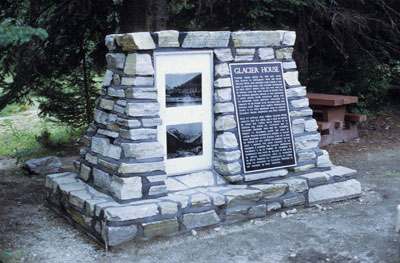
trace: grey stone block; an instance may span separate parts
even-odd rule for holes
[[[132,129],[128,130],[122,129],[120,131],[120,136],[123,138],[133,140],[149,140],[156,139],[157,134],[157,130],[156,129],[144,128],[141,128],[137,129]]]
[[[214,97],[216,102],[224,102],[232,100],[232,93],[231,88],[224,88],[222,89],[218,89],[214,91]]]
[[[273,49],[271,48],[259,48],[258,51],[258,55],[261,60],[270,60],[275,58],[275,53]]]
[[[236,121],[235,120],[234,115],[225,115],[223,116],[218,116],[215,121],[215,129],[218,131],[222,131],[232,129],[237,127]]]
[[[127,56],[124,69],[124,73],[130,75],[153,75],[154,73],[152,61],[151,56],[148,54],[144,54],[132,53]]]
[[[230,36],[230,32],[228,31],[216,31],[212,32],[204,31],[196,31],[194,32],[187,32],[187,34],[182,44],[183,49],[184,48],[202,48],[206,47],[210,48],[217,47],[227,47],[229,42]]]
[[[149,238],[157,236],[167,236],[179,232],[179,227],[178,223],[177,218],[166,220],[161,221],[157,221],[148,223],[144,223],[142,224],[143,228],[143,233],[145,238]]]
[[[239,31],[237,32],[233,32],[232,35],[233,42],[235,47],[254,47],[275,46],[280,46],[282,37],[282,33],[278,31]]]
[[[245,174],[245,181],[252,181],[270,178],[280,177],[284,176],[288,174],[288,170],[286,169],[277,169],[279,170],[265,171],[266,172],[253,173]]]
[[[123,69],[125,61],[126,56],[122,53],[110,53],[106,54],[106,59],[108,67],[108,68],[115,69]]]
[[[121,34],[116,36],[116,41],[119,46],[121,46],[123,51],[144,50],[148,50],[155,49],[156,47],[154,42],[149,32],[136,32],[138,33],[133,33]]]
[[[54,156],[49,156],[51,157],[47,157],[36,159],[31,159],[29,160],[24,163],[24,167],[29,173],[36,174],[45,175],[49,174],[56,173],[60,170],[62,165],[61,161],[58,157]]]
[[[209,211],[200,213],[191,213],[183,215],[183,223],[186,227],[188,229],[198,228],[218,224],[220,221],[220,219],[214,210]]]
[[[143,143],[122,143],[121,146],[124,151],[126,157],[133,157],[137,159],[159,158],[164,156],[164,152],[163,147],[159,142],[147,142]]]
[[[162,31],[156,32],[158,36],[158,43],[159,47],[179,47],[180,45],[178,40],[179,36],[179,31],[173,30],[164,30],[166,31]]]
[[[109,157],[117,160],[120,159],[121,153],[121,147],[117,146],[110,144],[110,143],[109,139],[101,138],[97,137],[93,137],[92,140],[91,150],[96,153],[98,153],[106,157]]]
[[[135,163],[131,164],[125,163],[121,163],[118,172],[122,174],[137,173],[146,173],[156,171],[163,171],[165,170],[165,166],[164,162],[154,162],[150,163]]]
[[[227,48],[222,48],[224,49],[214,49],[214,53],[217,59],[218,60],[224,62],[232,61],[233,59],[233,58],[232,54],[231,49]]]
[[[280,196],[284,195],[288,186],[287,185],[282,183],[282,184],[276,183],[278,184],[262,184],[252,185],[251,187],[261,190],[262,196],[262,198],[267,199],[280,197]]]
[[[106,220],[111,221],[123,221],[139,219],[154,216],[158,214],[158,208],[156,204],[142,204],[144,205],[128,206],[110,207],[104,209],[104,215]]]
[[[316,187],[309,190],[309,204],[312,205],[331,202],[344,200],[361,196],[362,191],[360,182],[354,179],[350,180]]]
[[[114,227],[106,226],[106,225],[102,227],[104,227],[103,238],[108,245],[111,246],[116,246],[118,245],[134,239],[137,233],[137,226],[135,225],[126,226]]]
[[[128,116],[136,117],[151,116],[158,114],[160,107],[159,103],[128,103],[126,107],[125,111]]]
[[[255,218],[262,217],[266,216],[266,205],[264,204],[260,205],[259,205],[251,207],[248,211],[248,217],[251,218]]]
[[[285,207],[289,207],[293,206],[302,205],[305,203],[305,197],[302,195],[298,196],[289,198],[283,200],[283,206]]]

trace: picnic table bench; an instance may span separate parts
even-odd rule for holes
[[[346,112],[347,105],[359,102],[357,96],[334,95],[330,94],[308,93],[307,96],[308,97],[310,106],[313,110],[313,117],[317,120],[318,128],[321,134],[321,141],[319,146],[324,146],[332,143],[348,141],[359,137],[357,124],[366,120],[367,116],[363,114],[355,114]]]

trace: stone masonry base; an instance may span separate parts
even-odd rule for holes
[[[90,236],[110,246],[115,246],[131,240],[147,240],[156,236],[168,236],[182,233],[196,229],[205,229],[249,219],[266,216],[291,207],[307,207],[322,203],[327,203],[361,196],[361,184],[354,179],[355,171],[341,166],[332,166],[329,171],[309,173],[301,176],[285,178],[268,183],[245,185],[229,185],[218,175],[210,171],[167,178],[166,183],[168,190],[168,195],[163,197],[120,204],[111,197],[102,193],[80,180],[75,173],[63,173],[48,175],[46,180],[47,200],[54,210],[82,228]]]

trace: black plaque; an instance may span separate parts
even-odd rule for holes
[[[230,64],[231,76],[233,87],[237,117],[239,124],[239,134],[245,173],[253,172],[281,167],[296,166],[296,161],[288,107],[282,70],[282,65],[279,61],[269,63],[236,63]]]

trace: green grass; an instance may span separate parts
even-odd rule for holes
[[[396,173],[389,173],[385,174],[385,177],[394,178],[400,178],[400,172]]]
[[[3,263],[14,263],[21,262],[21,258],[22,258],[24,254],[22,251],[6,252],[0,251],[0,262]]]
[[[42,121],[35,125],[29,128],[16,128],[11,120],[1,125],[6,127],[5,132],[0,133],[0,156],[12,158],[17,158],[17,162],[26,160],[26,159],[39,157],[54,154],[61,155],[64,148],[73,145],[74,141],[83,134],[83,129],[76,129],[58,124],[44,121]]]
[[[0,112],[0,117],[6,117],[29,110],[31,107],[32,106],[24,105],[15,104],[11,104],[7,106],[2,110]]]

